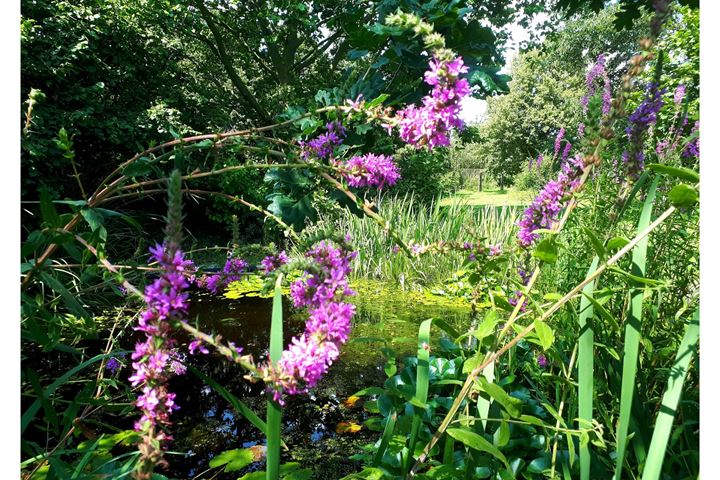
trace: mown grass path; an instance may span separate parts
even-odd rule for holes
[[[506,206],[520,206],[529,205],[532,200],[534,193],[530,191],[516,190],[512,189],[501,190],[497,189],[491,190],[486,190],[481,192],[468,190],[460,190],[453,195],[443,199],[439,202],[441,206],[447,206],[458,203],[473,206],[483,205]]]

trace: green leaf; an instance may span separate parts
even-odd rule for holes
[[[551,238],[547,238],[541,241],[533,251],[532,255],[542,261],[548,263],[556,263],[558,256],[558,248],[556,243],[552,237]]]
[[[646,168],[655,172],[690,182],[694,183],[698,183],[700,179],[699,173],[691,169],[683,167],[675,167],[656,163],[646,164]]]
[[[281,434],[281,421],[282,411],[280,405],[268,395],[267,406],[267,480],[279,480],[280,456]],[[283,322],[282,299],[282,273],[276,281],[272,310],[269,352],[270,361],[275,366],[282,356],[283,346]]]
[[[583,296],[580,302],[580,311],[578,316],[580,331],[578,342],[578,414],[580,418],[589,422],[592,420],[593,400],[594,356],[594,334],[592,321],[594,312],[592,307],[597,303],[593,297],[596,281],[592,281],[582,289]],[[589,480],[590,476],[591,456],[588,444],[580,447],[580,480]],[[586,278],[594,273],[599,263],[599,257],[596,256],[589,267]]]
[[[235,449],[233,450],[225,451],[210,460],[209,465],[212,469],[220,466],[225,465],[224,471],[229,472],[236,471],[241,469],[253,462],[254,458],[253,452],[248,449]]]
[[[636,377],[640,338],[640,332],[642,320],[643,290],[635,288],[631,294],[630,308],[625,326],[624,350],[622,372],[620,403],[620,413],[617,425],[616,435],[617,441],[617,453],[614,480],[620,480],[624,463],[627,444]],[[651,222],[652,212],[656,194],[656,190],[659,178],[656,178],[649,188],[637,226],[637,233],[644,231]],[[633,249],[632,258],[632,274],[637,277],[644,277],[646,265],[647,248],[649,239],[646,235]]]
[[[254,472],[248,473],[239,478],[238,480],[266,480],[266,472],[264,471],[256,471]]]
[[[366,104],[367,109],[368,108],[372,108],[381,105],[384,101],[388,99],[390,95],[388,94],[380,94],[371,101]]]
[[[545,424],[538,418],[534,416],[524,414],[519,417],[520,420],[536,426],[545,427]]]
[[[537,335],[544,350],[548,350],[552,345],[554,341],[554,332],[552,328],[546,323],[540,320],[541,319],[536,319],[534,323],[535,325],[535,331]]]
[[[493,439],[493,443],[499,448],[503,447],[509,443],[510,437],[510,431],[508,422],[502,421],[497,429],[494,434]]]
[[[57,228],[62,227],[62,223],[58,214],[53,204],[53,202],[49,192],[45,187],[40,190],[40,207],[42,220],[49,228]]]
[[[463,364],[462,373],[464,374],[468,374],[474,370],[482,361],[482,357],[474,356],[465,360]]]
[[[310,480],[313,476],[313,470],[308,468],[304,468],[306,469],[301,469],[295,470],[289,473],[282,476],[282,480]]]
[[[450,428],[446,431],[451,437],[461,442],[465,445],[475,450],[488,453],[502,462],[506,468],[510,469],[510,466],[506,458],[498,448],[497,448],[487,440],[478,434],[468,430],[459,428]]]
[[[473,333],[473,334],[478,340],[482,341],[482,339],[491,335],[495,332],[495,328],[499,320],[498,316],[494,310],[489,310],[485,316],[483,321],[477,328]]]
[[[684,382],[687,375],[691,359],[695,356],[699,337],[699,309],[696,309],[690,322],[686,328],[684,336],[678,349],[673,366],[670,371],[668,382],[657,417],[643,473],[642,480],[659,480],[661,475],[662,467],[664,461],[669,439],[682,391]]]
[[[148,176],[152,172],[152,168],[151,161],[148,157],[141,157],[123,169],[122,175],[129,177],[141,177]]]
[[[92,317],[88,311],[78,302],[76,295],[69,291],[61,282],[51,275],[45,272],[41,272],[40,276],[43,282],[62,297],[71,313],[72,313],[78,317],[84,318],[90,320]]]
[[[410,435],[406,460],[404,468],[404,472],[408,471],[413,458],[413,454],[424,415],[424,410],[427,398],[429,387],[429,362],[430,354],[429,350],[430,340],[430,330],[432,323],[432,319],[428,319],[421,323],[418,334],[418,340],[416,386],[415,394],[411,400],[412,404],[420,408],[415,408]]]
[[[102,227],[104,223],[104,219],[102,214],[94,209],[84,208],[80,211],[83,217],[86,221],[90,227],[92,231],[96,231],[98,228]]]
[[[685,184],[679,184],[672,188],[668,195],[669,198],[672,204],[677,207],[690,207],[697,203],[699,199],[699,194],[695,188]]]
[[[391,411],[387,418],[380,444],[375,454],[373,461],[373,466],[380,466],[383,457],[394,434],[395,427],[397,418],[397,414],[395,411]]]
[[[601,258],[606,258],[607,254],[604,246],[602,241],[598,237],[590,228],[584,227],[583,228],[584,231],[589,238],[592,245],[597,255]]]
[[[631,240],[621,236],[617,236],[610,239],[607,244],[607,250],[614,251],[619,250],[627,245]]]
[[[485,420],[489,414],[492,399],[486,399],[482,396],[478,396],[477,401],[477,408],[478,414],[481,419],[483,430],[486,431],[487,427],[487,420]],[[493,383],[495,379],[495,362],[492,361],[483,369],[482,374],[489,384]]]
[[[511,417],[516,418],[521,415],[522,400],[512,397],[505,392],[502,387],[494,383],[489,382],[485,377],[479,377],[475,380],[480,383],[482,390],[492,397],[497,402],[504,408]]]

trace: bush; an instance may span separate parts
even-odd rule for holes
[[[426,203],[447,192],[455,191],[460,185],[459,173],[453,172],[448,151],[444,149],[438,149],[431,151],[417,150],[409,146],[401,149],[395,153],[394,158],[401,172],[401,179],[392,190],[393,194],[401,196],[408,193],[412,193],[416,201]]]
[[[556,177],[558,168],[557,169],[557,159],[554,163],[548,155],[544,155],[544,159],[538,167],[537,163],[537,159],[531,159],[526,167],[515,177],[514,184],[519,190],[529,190],[536,191],[540,189],[549,181]]]

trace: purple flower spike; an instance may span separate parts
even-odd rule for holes
[[[323,159],[330,157],[333,153],[335,148],[341,144],[346,135],[346,131],[343,125],[338,121],[333,121],[326,125],[327,132],[307,142],[303,141],[298,142],[301,148],[301,158],[306,160],[313,156]]]
[[[171,337],[172,323],[185,320],[188,307],[188,294],[183,292],[188,286],[187,276],[189,269],[189,262],[185,260],[183,254],[179,249],[173,250],[163,245],[157,245],[150,249],[153,258],[160,266],[162,273],[154,282],[146,287],[145,292],[146,309],[142,312],[136,330],[145,333],[145,340],[137,343],[132,358],[133,373],[129,378],[133,387],[141,387],[141,393],[135,403],[141,412],[141,417],[135,424],[135,430],[142,434],[145,442],[164,442],[172,439],[167,430],[170,424],[170,414],[179,408],[174,401],[176,395],[167,390],[167,381],[171,372],[168,364],[176,341]],[[112,368],[115,364],[111,360],[108,364],[108,368]]]
[[[232,282],[242,280],[242,274],[248,269],[249,263],[243,259],[234,257],[227,260],[223,268],[222,272],[208,276],[206,275],[196,279],[195,283],[200,287],[208,290],[214,294],[218,294],[228,285]]]
[[[681,84],[676,88],[674,95],[674,102],[676,106],[679,106],[682,102],[684,98],[686,93],[686,89],[685,85]]]
[[[556,137],[554,147],[554,158],[556,158],[560,152],[561,142],[565,134],[565,129],[561,128]]]
[[[401,176],[397,167],[390,156],[369,153],[362,156],[355,156],[343,164],[337,164],[342,170],[343,175],[347,180],[349,185],[356,188],[369,187],[374,187],[378,189],[383,189],[386,185],[391,186],[395,184]]]
[[[466,73],[468,69],[460,56],[448,61],[441,61],[435,58],[429,63],[430,69],[424,74],[425,82],[433,87],[431,95],[423,97],[422,106],[410,105],[404,109],[397,112],[397,118],[399,129],[399,133],[402,140],[419,148],[426,145],[430,150],[437,146],[447,146],[451,143],[449,133],[452,128],[463,129],[464,123],[459,117],[462,99],[470,94],[470,87],[467,79],[459,78],[460,74]]]
[[[281,266],[286,264],[289,262],[289,258],[284,250],[277,255],[266,256],[261,262],[263,269],[264,274],[267,275],[277,269]]]
[[[688,158],[699,157],[699,133],[695,138],[688,143],[684,149],[681,155],[684,158]],[[692,135],[699,131],[699,121],[700,120],[696,121],[692,130],[690,135]]]
[[[342,301],[343,297],[355,294],[349,287],[347,278],[350,272],[350,264],[357,254],[322,241],[305,255],[315,263],[317,269],[291,284],[291,296],[296,307],[308,306],[309,315],[304,333],[299,337],[293,338],[290,345],[283,353],[276,368],[269,363],[259,367],[273,394],[274,400],[282,403],[282,393],[295,394],[303,393],[315,386],[339,355],[339,347],[348,340],[351,327],[351,320],[355,312],[355,306]]]
[[[583,107],[583,113],[587,113],[587,109],[589,100],[596,92],[596,84],[595,80],[599,78],[603,80],[602,105],[602,114],[605,116],[609,114],[611,106],[611,85],[606,70],[605,58],[604,54],[600,54],[598,57],[596,62],[587,74],[586,81],[588,92],[581,100],[581,103]]]
[[[629,141],[629,149],[622,153],[622,157],[621,172],[617,172],[617,177],[620,178],[626,177],[632,180],[636,180],[640,175],[644,168],[645,156],[643,152],[643,148],[646,134],[650,127],[656,123],[657,119],[657,114],[664,104],[662,97],[664,90],[660,90],[657,84],[650,83],[647,88],[645,97],[641,103],[636,109],[628,118],[629,125],[626,129],[626,133]]]

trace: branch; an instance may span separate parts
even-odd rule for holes
[[[217,54],[231,81],[241,95],[252,107],[260,116],[263,122],[269,123],[272,119],[268,113],[259,103],[255,97],[239,76],[233,65],[232,58],[228,55],[221,33],[218,29],[212,14],[207,8],[202,0],[195,0],[195,4],[211,32],[216,44]]]

